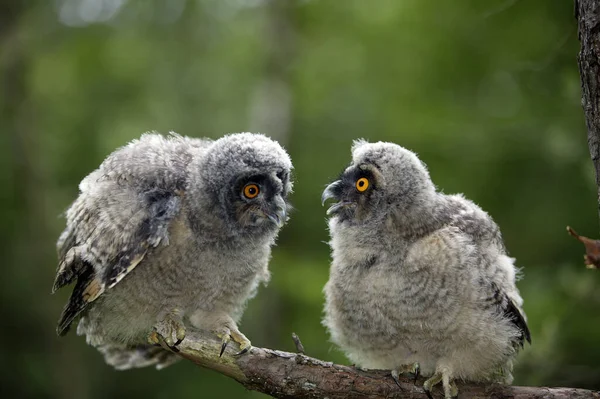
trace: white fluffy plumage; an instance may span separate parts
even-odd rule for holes
[[[356,141],[352,149],[352,164],[323,192],[323,201],[333,198],[336,202],[328,211],[332,253],[330,277],[325,287],[326,301],[324,323],[333,339],[357,365],[367,368],[391,369],[394,377],[399,373],[419,370],[429,378],[424,387],[428,393],[433,385],[442,381],[446,398],[457,395],[454,379],[511,383],[512,359],[525,340],[531,341],[522,306],[523,301],[516,286],[514,259],[508,257],[498,227],[487,213],[461,195],[447,195],[437,192],[425,166],[414,153],[393,143]]]
[[[225,136],[215,141],[171,135],[147,134],[110,154],[104,162],[81,182],[79,195],[67,212],[67,226],[58,241],[59,266],[53,290],[75,282],[75,287],[59,321],[57,332],[65,335],[74,320],[80,318],[77,331],[102,352],[107,362],[119,369],[155,365],[160,368],[172,363],[177,357],[160,347],[150,345],[147,341],[175,349],[184,337],[188,325],[213,332],[223,339],[223,348],[231,338],[245,351],[251,343],[236,327],[246,302],[254,295],[259,284],[269,281],[268,263],[272,246],[280,228],[286,221],[287,197],[293,187],[290,179],[291,161],[285,150],[276,142],[260,134],[240,133]]]

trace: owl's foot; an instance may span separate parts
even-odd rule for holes
[[[148,338],[149,342],[155,345],[160,345],[171,351],[177,352],[180,350],[176,347],[183,341],[187,332],[180,313],[176,311],[172,311],[164,314],[159,320],[155,326],[153,331]]]
[[[416,362],[411,364],[403,365],[391,371],[391,375],[398,387],[402,387],[399,380],[399,374],[411,373],[414,377],[414,381],[415,385],[420,373],[420,369],[419,364]]]
[[[443,386],[445,399],[456,399],[458,396],[458,389],[454,381],[450,379],[447,370],[437,371],[434,375],[424,382],[423,388],[425,392],[429,399],[433,399],[431,392],[432,388],[439,383],[442,382]]]
[[[222,339],[222,343],[220,352],[219,356],[223,356],[222,355],[231,339],[240,345],[240,351],[235,355],[237,356],[241,355],[249,351],[252,347],[251,342],[244,334],[239,331],[235,323],[228,323],[228,325],[223,327],[217,331],[217,336]]]
[[[198,309],[191,314],[189,319],[191,324],[200,330],[211,331],[221,339],[221,346],[219,356],[222,356],[231,340],[239,344],[240,350],[236,355],[241,355],[247,352],[251,349],[251,342],[239,330],[234,320],[226,313],[222,311],[209,311],[202,309]]]

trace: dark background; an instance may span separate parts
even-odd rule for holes
[[[260,397],[220,375],[183,362],[157,373],[153,368],[119,373],[104,364],[101,355],[73,333],[60,340],[54,333],[55,323],[70,290],[49,296],[56,266],[55,241],[65,222],[60,216],[77,194],[77,184],[113,150],[149,130],[215,138],[229,132],[260,131],[280,141],[289,151],[295,164],[296,190],[291,199],[297,209],[282,233],[271,264],[272,282],[251,302],[240,327],[255,345],[293,351],[291,331],[299,333],[309,355],[337,362],[348,363],[330,343],[320,323],[329,258],[324,208],[319,204],[322,188],[349,162],[351,141],[358,138],[393,141],[416,151],[429,166],[433,181],[446,193],[462,192],[492,214],[502,229],[509,250],[526,276],[519,282],[534,341],[520,356],[515,375],[517,384],[600,388],[600,273],[583,268],[583,247],[564,232],[567,224],[588,236],[598,236],[596,190],[587,148],[576,57],[578,45],[572,2],[565,0],[303,0],[152,0],[1,0],[0,5],[0,251],[1,391],[21,397],[91,398],[120,397]]]

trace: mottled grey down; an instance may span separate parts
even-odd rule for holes
[[[285,218],[286,199],[292,188],[290,179],[291,161],[284,149],[276,142],[260,134],[241,133],[228,135],[216,141],[171,135],[147,134],[114,152],[93,172],[81,182],[79,196],[67,211],[67,226],[57,243],[60,262],[54,290],[73,282],[75,287],[58,325],[59,335],[65,334],[74,320],[80,316],[77,332],[104,354],[107,362],[120,369],[150,365],[166,366],[175,359],[170,352],[146,343],[152,329],[169,336],[171,326],[179,327],[178,321],[221,334],[238,333],[236,323],[242,314],[246,301],[254,295],[258,285],[269,281],[268,263],[272,245]],[[256,182],[262,190],[253,200],[243,197],[242,189],[249,182]],[[283,220],[276,220],[273,215],[283,216]]]
[[[514,259],[508,257],[498,227],[487,213],[461,195],[446,195],[436,191],[424,164],[410,151],[392,143],[356,141],[352,149],[352,163],[324,193],[324,199],[334,198],[338,201],[330,210],[329,228],[331,237],[332,261],[329,280],[325,287],[326,301],[324,323],[333,339],[357,365],[367,368],[405,370],[405,365],[419,363],[422,374],[428,376],[439,373],[450,382],[454,379],[511,382],[512,360],[525,339],[530,339],[522,307],[523,301],[516,287]],[[369,188],[364,192],[356,190],[355,183],[362,176],[370,180]]]

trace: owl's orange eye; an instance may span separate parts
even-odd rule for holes
[[[362,192],[366,191],[369,186],[369,181],[367,178],[363,177],[357,180],[355,185],[357,190],[360,192]]]
[[[243,194],[246,198],[251,199],[257,197],[260,191],[258,185],[251,183],[244,186],[243,190]]]

